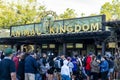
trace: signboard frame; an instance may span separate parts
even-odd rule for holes
[[[47,26],[43,24],[45,24],[45,22],[36,23],[23,25],[13,26],[10,28],[10,36],[13,37],[31,36],[49,35],[60,34],[68,33],[66,34],[75,33],[89,32],[87,31],[92,32],[97,31],[97,32],[101,31],[105,31],[105,26],[101,23],[105,21],[105,15],[100,15],[96,16],[92,16],[79,18],[73,18],[69,19],[59,20],[54,21],[54,25],[53,26],[49,26],[49,24]],[[47,22],[48,24],[49,22],[49,21]]]

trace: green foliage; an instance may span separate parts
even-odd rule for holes
[[[43,18],[46,11],[46,7],[45,6],[40,4],[41,3],[36,2],[36,0],[25,0],[27,1],[23,3],[19,0],[18,1],[17,3],[13,2],[6,3],[5,0],[0,0],[0,28],[10,28],[10,26],[17,25],[27,24],[31,23],[35,23],[40,22],[41,18]]]
[[[64,12],[64,13],[59,15],[59,19],[63,19],[74,18],[78,15],[76,14],[74,9],[67,8]]]
[[[109,20],[120,19],[120,0],[113,0],[112,3],[108,2],[105,3],[102,7],[100,12],[101,14],[105,14],[106,16],[106,20]]]

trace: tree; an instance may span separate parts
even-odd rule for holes
[[[11,11],[13,10],[9,7],[11,6],[5,6],[10,4],[9,3],[7,4],[3,3],[5,2],[1,0],[2,3],[0,3],[0,27],[2,28],[6,28],[8,26],[12,25],[12,24],[14,21],[13,22],[15,15],[14,11]]]
[[[89,15],[91,16],[96,16],[98,14],[93,13],[91,14]]]
[[[21,2],[21,0],[17,0],[19,1],[17,3],[13,2],[7,2],[6,4],[5,0],[0,0],[0,28],[10,28],[10,26],[19,25],[25,24],[34,23],[40,22],[41,18],[43,18],[45,13],[47,12],[46,9],[46,7],[45,6],[40,4],[40,3],[35,0],[28,0],[24,1],[24,3]]]
[[[59,15],[59,19],[63,19],[74,18],[78,15],[76,14],[74,9],[67,8],[64,12],[64,13]]]
[[[85,15],[85,13],[81,13],[81,17],[84,17]]]
[[[100,13],[103,14],[107,15],[106,16],[106,20],[120,19],[120,0],[113,0],[112,3],[108,2],[107,2],[103,5],[102,6]]]

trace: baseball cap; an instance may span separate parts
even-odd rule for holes
[[[4,51],[5,55],[9,55],[13,53],[13,50],[10,48],[6,48]]]

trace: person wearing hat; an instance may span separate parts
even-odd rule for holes
[[[16,80],[16,74],[15,65],[13,61],[11,60],[13,51],[11,48],[6,48],[4,52],[5,53],[5,57],[4,58],[0,63],[0,80]]]

